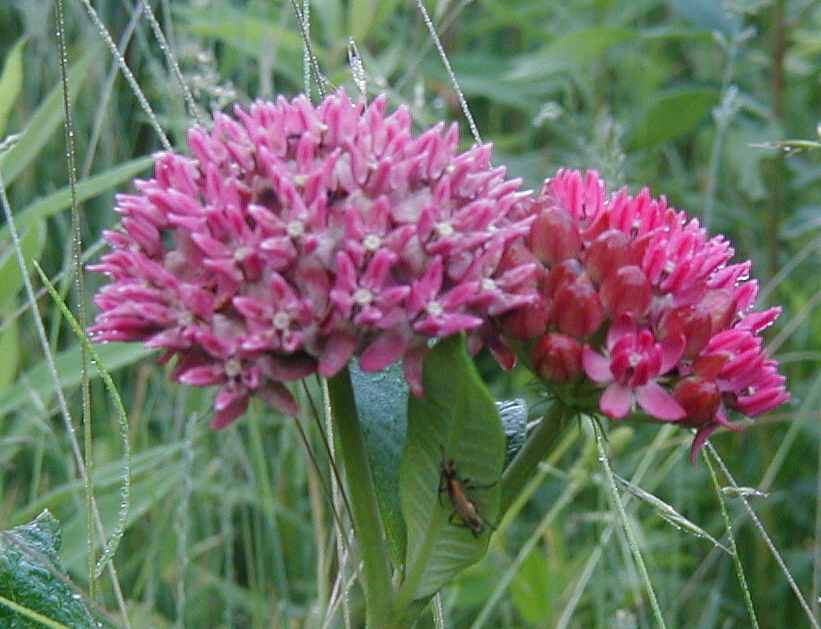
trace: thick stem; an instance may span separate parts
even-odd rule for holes
[[[502,479],[502,494],[500,510],[500,517],[504,515],[533,474],[538,465],[547,455],[556,444],[561,435],[569,411],[561,402],[555,401],[524,445],[504,472]]]
[[[379,629],[390,626],[393,603],[391,571],[388,561],[389,552],[383,532],[371,470],[359,421],[349,374],[347,368],[328,381],[337,444],[345,471],[352,512],[354,529],[363,562],[367,621],[367,626],[373,629]]]

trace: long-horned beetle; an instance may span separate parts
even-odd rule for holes
[[[448,522],[455,525],[464,527],[469,529],[474,537],[478,537],[483,533],[485,525],[496,528],[484,519],[479,512],[477,505],[467,491],[478,489],[486,489],[492,487],[495,483],[484,485],[476,485],[468,478],[461,479],[456,469],[454,460],[445,458],[443,448],[443,457],[440,476],[439,492],[440,504],[442,494],[446,492],[454,510],[449,517]],[[461,520],[461,524],[454,521],[457,517]]]

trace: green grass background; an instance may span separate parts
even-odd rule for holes
[[[821,450],[819,444],[821,301],[821,150],[770,146],[783,140],[818,141],[821,106],[821,4],[812,0],[527,0],[428,1],[428,6],[483,140],[495,143],[495,159],[534,188],[561,166],[600,169],[612,187],[646,185],[734,240],[738,259],[751,259],[762,288],[761,306],[782,304],[785,314],[768,334],[771,350],[782,362],[794,400],[741,434],[718,433],[712,440],[740,485],[761,488],[769,496],[749,498],[815,613],[821,593]],[[133,458],[130,516],[115,562],[133,627],[321,627],[336,573],[333,522],[324,486],[330,475],[315,423],[303,422],[320,467],[314,469],[295,424],[256,406],[234,427],[216,434],[206,427],[211,394],[167,383],[165,371],[134,346],[107,346],[102,353],[128,409]],[[589,433],[576,430],[542,472],[520,514],[494,537],[488,556],[442,592],[447,627],[521,627],[653,627],[644,590],[611,504]],[[21,134],[16,147],[0,156],[0,168],[28,258],[34,258],[70,299],[71,225],[53,1],[6,0],[0,4],[0,59],[6,64],[0,89],[0,144],[8,134]],[[22,286],[5,224],[0,232],[0,530],[28,521],[48,507],[64,524],[63,558],[74,581],[87,592],[84,496]],[[151,3],[202,110],[303,91],[303,42],[289,1],[163,0]],[[330,81],[356,91],[348,60],[349,37],[360,53],[369,93],[387,92],[393,105],[407,103],[420,127],[442,119],[459,120],[465,148],[472,142],[457,96],[415,4],[406,0],[312,0],[310,43]],[[101,231],[116,223],[111,201],[135,173],[147,174],[145,157],[162,147],[157,134],[121,74],[109,79],[114,63],[80,0],[66,0],[66,26],[72,81],[84,246],[91,260],[99,257]],[[706,540],[669,524],[648,501],[634,500],[627,506],[668,625],[725,628],[750,624],[731,559]],[[686,461],[688,433],[644,424],[610,433],[613,467],[718,539],[725,533],[721,510],[707,467]],[[739,550],[761,627],[808,627],[808,621],[760,533],[750,522],[738,497],[723,494],[736,527]],[[124,54],[171,144],[182,149],[190,118],[176,80],[146,20],[139,20]],[[95,493],[108,532],[117,521],[122,453],[115,408],[98,378],[91,383]],[[43,290],[38,303],[78,431],[81,413],[78,340]],[[485,356],[481,368],[499,398],[535,391],[524,372],[501,375]],[[92,3],[116,41],[127,31],[134,2],[107,0]],[[110,580],[103,576],[96,601],[118,621]],[[354,626],[361,621],[361,595],[355,586],[349,600]],[[86,276],[88,302],[101,278]],[[340,614],[328,626],[343,626]],[[434,626],[429,614],[419,626]]]

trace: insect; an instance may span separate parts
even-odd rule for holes
[[[474,537],[478,537],[483,533],[485,525],[496,528],[484,519],[479,512],[477,505],[468,493],[469,490],[480,489],[486,489],[492,487],[495,483],[484,485],[476,485],[468,478],[460,478],[453,459],[445,459],[444,450],[440,476],[439,493],[440,505],[442,494],[446,492],[454,510],[449,517],[448,522],[469,529]],[[461,524],[454,521],[457,517],[461,520]]]

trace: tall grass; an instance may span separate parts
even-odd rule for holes
[[[737,483],[769,492],[767,498],[717,490],[707,465],[686,463],[687,433],[647,425],[611,432],[607,469],[659,498],[735,552],[733,556],[663,522],[646,502],[623,495],[596,461],[595,437],[587,430],[573,431],[496,534],[488,557],[445,590],[423,626],[568,627],[655,626],[645,571],[667,625],[732,626],[806,626],[817,606],[819,494],[818,359],[821,354],[818,263],[821,151],[796,153],[755,147],[788,138],[815,140],[821,94],[821,6],[802,0],[707,2],[609,0],[460,2],[207,0],[107,3],[65,2],[65,47],[57,38],[54,5],[13,0],[0,6],[0,146],[0,186],[6,211],[0,243],[0,530],[25,522],[46,506],[64,523],[64,561],[74,581],[106,609],[124,608],[132,626],[353,627],[361,625],[360,559],[348,543],[349,521],[329,456],[320,406],[296,425],[257,406],[236,426],[215,434],[196,423],[210,411],[211,394],[167,383],[165,370],[136,348],[114,345],[97,348],[128,413],[132,457],[129,506],[120,547],[94,590],[95,562],[121,517],[122,432],[115,403],[94,368],[86,399],[80,367],[84,347],[43,285],[16,272],[19,253],[27,264],[36,259],[66,302],[80,314],[101,280],[87,276],[78,294],[69,291],[80,261],[98,255],[100,231],[115,224],[111,196],[149,164],[132,160],[172,147],[184,150],[185,128],[234,98],[245,103],[270,87],[275,93],[324,92],[336,86],[388,93],[393,104],[408,103],[421,126],[444,117],[461,121],[464,143],[494,141],[497,161],[535,187],[558,166],[596,167],[615,184],[647,185],[735,240],[739,258],[752,258],[765,303],[785,306],[770,349],[790,359],[785,366],[794,405],[739,434],[717,434],[712,441]],[[484,356],[480,363],[499,398],[530,389],[523,370],[501,375]],[[89,438],[81,448],[72,426],[84,413],[84,397]],[[321,401],[323,389],[311,381],[303,394]],[[748,502],[762,528],[749,524]],[[637,549],[647,571],[634,569]],[[802,600],[780,571],[782,562]]]

